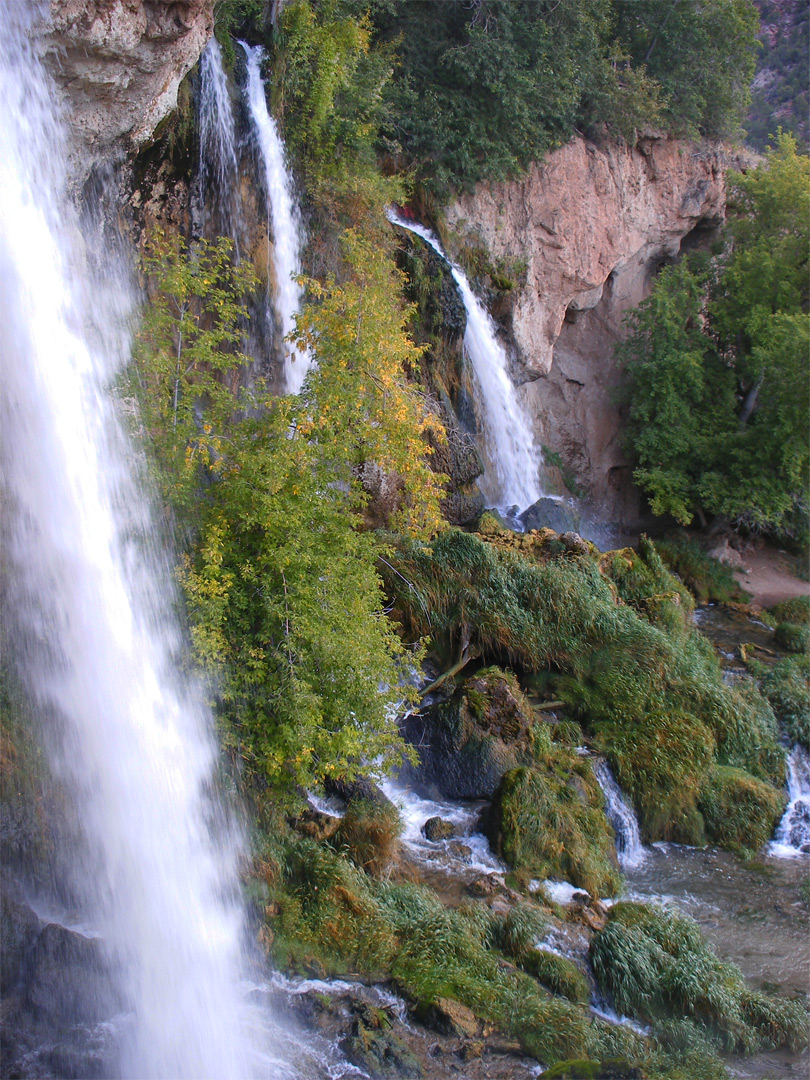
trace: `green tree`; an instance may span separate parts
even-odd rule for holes
[[[387,617],[377,563],[386,550],[384,540],[364,526],[361,513],[369,499],[361,480],[369,464],[391,475],[399,521],[414,535],[429,536],[439,523],[438,503],[442,479],[428,469],[426,436],[441,437],[437,424],[410,378],[422,355],[404,331],[411,312],[399,302],[402,278],[385,255],[351,230],[345,238],[346,281],[313,287],[313,300],[300,319],[300,331],[317,361],[301,395],[271,399],[258,381],[250,391],[239,388],[238,289],[253,279],[229,262],[226,243],[187,248],[160,235],[149,243],[143,262],[152,288],[133,365],[157,470],[166,496],[182,510],[191,540],[182,572],[196,657],[215,679],[227,743],[241,756],[247,774],[258,786],[316,782],[324,776],[389,768],[406,753],[396,726],[396,704],[410,694],[400,686],[405,665],[419,661],[419,649],[407,650]]]
[[[650,297],[630,316],[631,335],[621,349],[630,381],[629,443],[639,463],[634,477],[647,495],[655,514],[669,514],[685,525],[696,515],[717,514],[741,526],[797,532],[806,513],[810,462],[807,434],[810,415],[810,285],[807,271],[810,252],[810,159],[798,155],[792,135],[780,135],[777,145],[764,163],[744,176],[732,177],[732,210],[726,252],[716,260],[694,255],[661,272]]]

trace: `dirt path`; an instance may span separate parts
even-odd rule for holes
[[[810,595],[810,583],[797,577],[796,573],[801,567],[801,559],[774,548],[753,548],[744,552],[742,556],[744,568],[735,571],[735,577],[741,586],[752,595],[752,604],[764,608],[768,608],[784,600],[801,595]]]

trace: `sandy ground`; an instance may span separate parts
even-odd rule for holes
[[[801,559],[774,548],[765,547],[750,549],[742,553],[743,568],[734,572],[739,585],[752,595],[752,604],[764,608],[768,608],[784,600],[801,595],[810,595],[810,583],[802,580],[795,575],[801,564]]]

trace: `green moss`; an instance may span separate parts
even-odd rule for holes
[[[690,618],[695,606],[693,597],[686,587],[667,570],[653,543],[645,536],[641,536],[637,550],[630,548],[607,553],[603,558],[601,564],[602,573],[615,585],[622,600],[630,605],[642,616],[654,624],[667,628],[682,628]]]
[[[800,595],[781,602],[770,609],[770,614],[777,623],[783,622],[803,626],[810,625],[810,595]]]
[[[761,688],[771,705],[778,720],[792,741],[798,742],[810,752],[810,657],[802,656],[793,656],[780,661],[765,675],[761,682]]]
[[[672,1015],[685,1018],[702,1029],[704,1036],[717,1048],[727,1052],[752,1053],[762,1049],[786,1047],[796,1050],[808,1044],[808,1019],[800,1003],[766,997],[748,989],[737,967],[720,960],[707,944],[696,924],[686,917],[644,905],[624,902],[613,906],[606,927],[593,936],[590,948],[591,965],[600,988],[611,996],[617,1010],[655,1025],[664,1025]]]
[[[786,622],[780,622],[775,629],[775,641],[788,652],[807,654],[810,650],[810,626]]]
[[[706,786],[700,795],[700,808],[703,814],[708,839],[748,857],[757,853],[769,839],[784,809],[785,799],[783,792],[739,769],[717,765],[710,773]]]
[[[575,758],[559,746],[544,761],[533,768],[520,767],[505,774],[494,800],[489,831],[495,849],[515,870],[524,870],[538,877],[563,878],[595,895],[615,895],[622,881],[615,862],[614,837],[604,815],[602,796],[588,763]]]
[[[700,604],[710,603],[745,602],[751,598],[738,584],[731,569],[706,553],[698,541],[684,533],[677,533],[657,542],[655,546],[665,565],[676,574]]]

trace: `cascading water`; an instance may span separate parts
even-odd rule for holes
[[[506,353],[499,341],[493,321],[474,293],[463,271],[448,259],[435,235],[427,228],[403,217],[389,207],[388,218],[392,223],[421,237],[449,265],[466,309],[467,321],[464,338],[464,347],[471,363],[477,392],[478,419],[481,429],[480,449],[485,462],[485,473],[478,483],[483,494],[492,506],[505,511],[515,506],[522,511],[537,501],[542,493],[539,479],[540,459],[530,424],[508,374]]]
[[[275,304],[283,338],[287,337],[295,328],[295,317],[302,299],[302,288],[296,279],[301,273],[301,228],[292,189],[292,180],[286,166],[284,147],[275,123],[268,111],[260,67],[264,55],[261,47],[251,47],[242,43],[247,59],[248,80],[246,90],[249,109],[264,169],[269,218],[272,225],[273,239],[272,257],[276,283]],[[286,391],[296,393],[300,390],[311,362],[309,354],[285,340],[283,346]]]
[[[645,852],[641,840],[639,825],[634,812],[625,799],[606,761],[600,760],[593,767],[594,774],[604,794],[606,814],[615,832],[617,854],[622,868],[632,868],[640,866],[645,858]]]
[[[240,841],[211,796],[215,751],[208,718],[192,688],[179,683],[172,664],[181,642],[171,619],[167,568],[149,541],[149,514],[125,467],[131,453],[117,424],[106,388],[127,351],[126,334],[112,332],[129,308],[125,289],[102,291],[86,278],[76,219],[66,205],[65,145],[48,88],[23,26],[38,6],[8,4],[0,9],[0,282],[0,343],[3,359],[4,489],[7,501],[7,556],[15,589],[15,631],[30,644],[18,658],[33,698],[60,728],[53,769],[74,794],[90,860],[76,869],[88,913],[101,937],[121,995],[113,1007],[128,1015],[119,1071],[126,1077],[245,1079],[257,1072],[239,991],[242,923],[235,873]]]
[[[810,757],[801,746],[796,745],[787,760],[788,786],[788,805],[775,833],[769,848],[771,854],[783,857],[795,857],[803,855],[810,855]]]
[[[221,49],[216,39],[212,38],[201,55],[200,64],[199,127],[199,177],[205,218],[215,216],[217,232],[233,237],[238,257],[243,224],[242,206],[239,190],[239,166],[237,150],[238,144],[227,75],[223,66]]]

